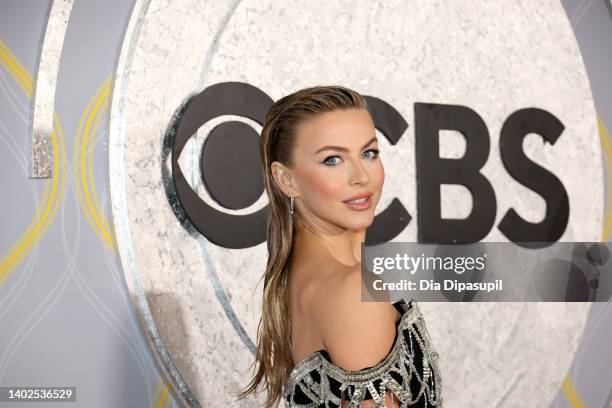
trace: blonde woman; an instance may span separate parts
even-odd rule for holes
[[[260,139],[260,151],[269,206],[267,237],[268,260],[264,278],[262,314],[257,333],[256,373],[248,386],[237,396],[242,399],[264,384],[267,392],[266,408],[276,407],[282,401],[289,407],[381,407],[441,406],[439,376],[436,361],[437,355],[431,347],[423,319],[415,302],[361,302],[361,244],[365,241],[366,228],[373,223],[376,206],[380,199],[385,176],[374,125],[363,95],[342,86],[318,86],[300,90],[277,101],[267,114]]]

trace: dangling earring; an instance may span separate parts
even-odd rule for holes
[[[290,214],[293,215],[294,213],[294,198],[295,197],[291,196],[290,203]]]

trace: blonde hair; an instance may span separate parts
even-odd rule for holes
[[[294,214],[290,214],[290,198],[285,195],[274,181],[271,171],[271,163],[277,161],[290,168],[294,165],[292,153],[295,147],[297,128],[300,124],[318,114],[327,112],[354,108],[367,109],[365,97],[352,90],[341,86],[316,86],[297,91],[278,100],[270,109],[265,118],[260,139],[259,148],[264,178],[265,188],[269,198],[267,232],[268,261],[266,269],[263,275],[264,281],[261,319],[257,331],[257,345],[256,358],[252,365],[258,363],[257,371],[247,387],[237,395],[241,400],[255,391],[263,381],[267,392],[264,408],[273,408],[282,398],[285,385],[294,366],[291,349],[290,309],[287,297],[288,267],[293,248],[294,228],[294,217],[301,218],[294,208]]]

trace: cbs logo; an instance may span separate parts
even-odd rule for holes
[[[417,203],[418,241],[425,243],[466,243],[477,242],[486,236],[494,226],[497,204],[494,185],[479,171],[486,163],[490,150],[489,132],[484,121],[477,112],[466,106],[423,103],[415,103],[415,160],[417,180]],[[236,249],[251,247],[264,242],[267,217],[267,207],[246,215],[228,214],[211,207],[192,189],[179,165],[178,159],[186,144],[203,124],[222,115],[235,115],[247,118],[261,124],[273,101],[266,93],[247,83],[226,82],[215,84],[192,96],[177,110],[165,134],[162,159],[170,158],[170,170],[162,165],[167,195],[176,216],[182,221],[186,221],[209,240],[222,247]],[[546,202],[546,214],[543,221],[536,223],[525,221],[512,207],[505,213],[497,227],[510,241],[519,244],[527,241],[556,242],[568,227],[569,201],[567,192],[559,178],[527,157],[522,148],[524,137],[535,132],[553,146],[564,130],[564,124],[550,112],[533,107],[517,110],[507,117],[501,130],[499,145],[503,166],[512,178],[542,196]],[[203,147],[199,165],[202,181],[213,198],[227,209],[240,209],[251,205],[264,191],[258,153],[258,133],[250,126],[240,121],[226,121],[213,128],[207,137]],[[366,235],[366,244],[387,242],[397,236],[413,219],[396,196],[375,218]],[[407,122],[395,108],[380,98],[365,95],[375,126],[393,147],[408,128]],[[473,196],[472,211],[466,219],[441,219],[441,184],[458,184],[467,187]],[[465,138],[467,147],[464,156],[458,159],[439,158],[439,130],[458,130]]]

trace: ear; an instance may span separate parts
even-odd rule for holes
[[[289,169],[281,163],[275,160],[271,165],[271,172],[274,180],[276,184],[281,190],[285,195],[294,197],[298,196],[298,192],[295,184],[295,180],[290,169]]]

